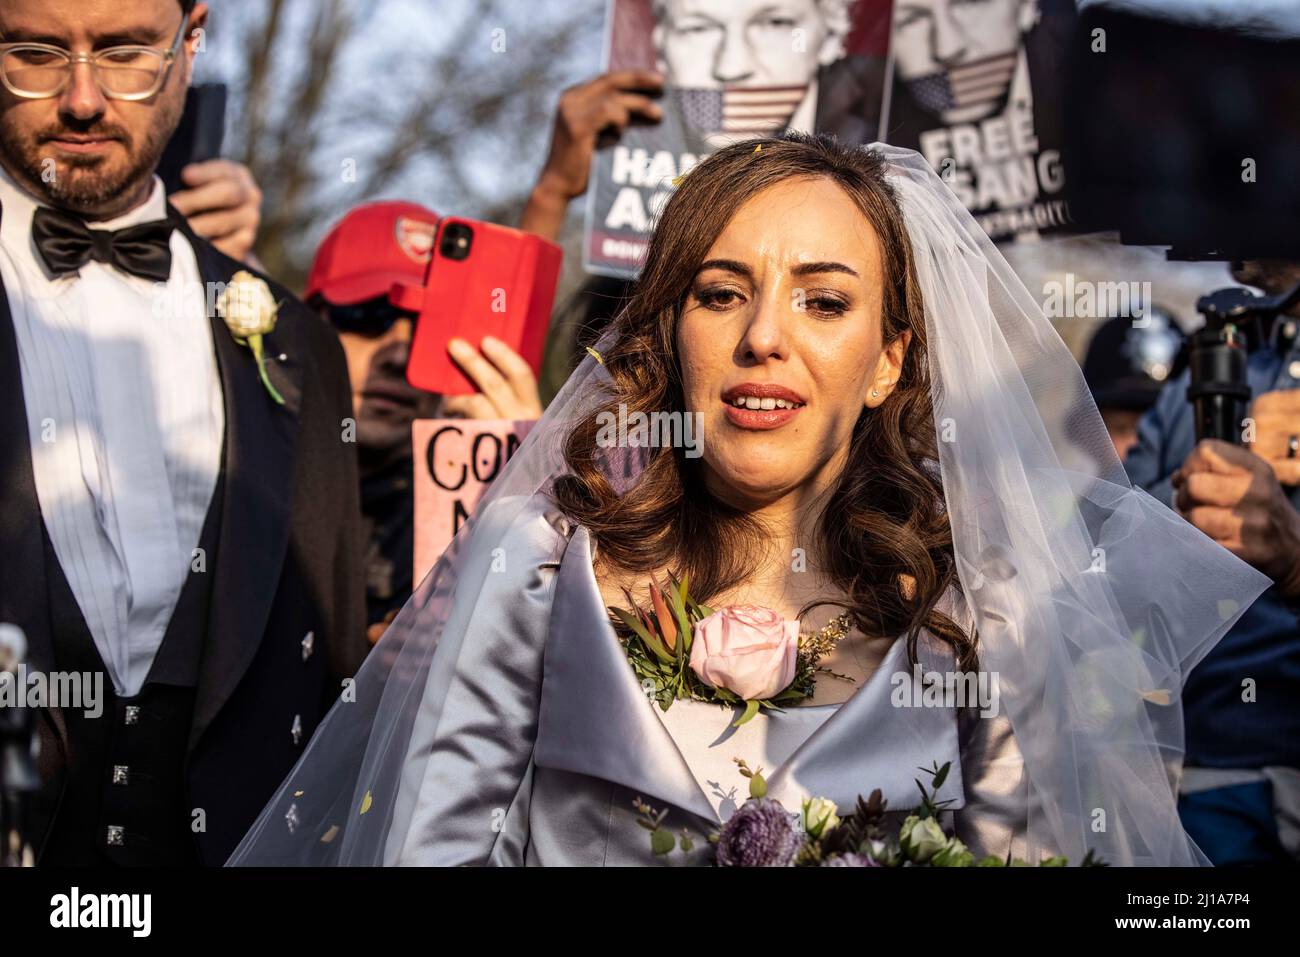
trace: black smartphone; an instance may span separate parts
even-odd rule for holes
[[[206,161],[220,157],[224,138],[227,97],[227,86],[222,83],[192,85],[188,90],[182,117],[175,133],[165,149],[157,170],[168,195],[185,188],[180,175],[183,168],[192,163]]]

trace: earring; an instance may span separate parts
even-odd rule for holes
[[[880,394],[878,390],[876,390],[872,389],[872,396],[877,398]]]

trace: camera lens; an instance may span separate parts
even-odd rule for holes
[[[463,260],[468,257],[472,245],[473,229],[465,223],[455,222],[448,224],[443,230],[440,246],[440,253],[445,258],[453,260]]]

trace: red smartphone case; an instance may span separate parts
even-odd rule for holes
[[[430,392],[449,395],[473,394],[477,389],[447,352],[447,342],[458,336],[477,348],[485,336],[491,335],[505,342],[528,362],[538,376],[562,259],[562,249],[552,242],[512,228],[448,216],[440,221],[423,287],[395,286],[389,297],[396,305],[419,311],[406,374],[410,384]],[[461,260],[447,257],[443,248],[444,233],[451,224],[461,224],[473,230],[467,256]]]

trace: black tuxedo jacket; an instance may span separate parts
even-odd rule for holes
[[[364,588],[355,444],[344,440],[344,419],[352,415],[346,363],[334,332],[281,286],[267,280],[280,305],[276,327],[266,338],[268,375],[286,402],[277,405],[262,385],[251,349],[236,343],[219,315],[209,316],[224,398],[225,430],[221,468],[224,491],[216,553],[208,555],[207,572],[214,576],[184,773],[189,807],[203,810],[204,829],[195,834],[202,863],[221,865],[302,752],[313,730],[365,654]],[[28,669],[55,670],[43,542],[44,528],[35,486],[17,345],[7,296],[0,283],[0,621],[18,624],[28,636]],[[41,777],[48,796],[63,796],[70,761],[67,722],[59,709],[46,709],[38,723]],[[179,225],[194,249],[204,283],[226,283],[243,266]],[[39,851],[49,819],[32,822],[31,834]],[[310,631],[310,654],[302,645]]]

